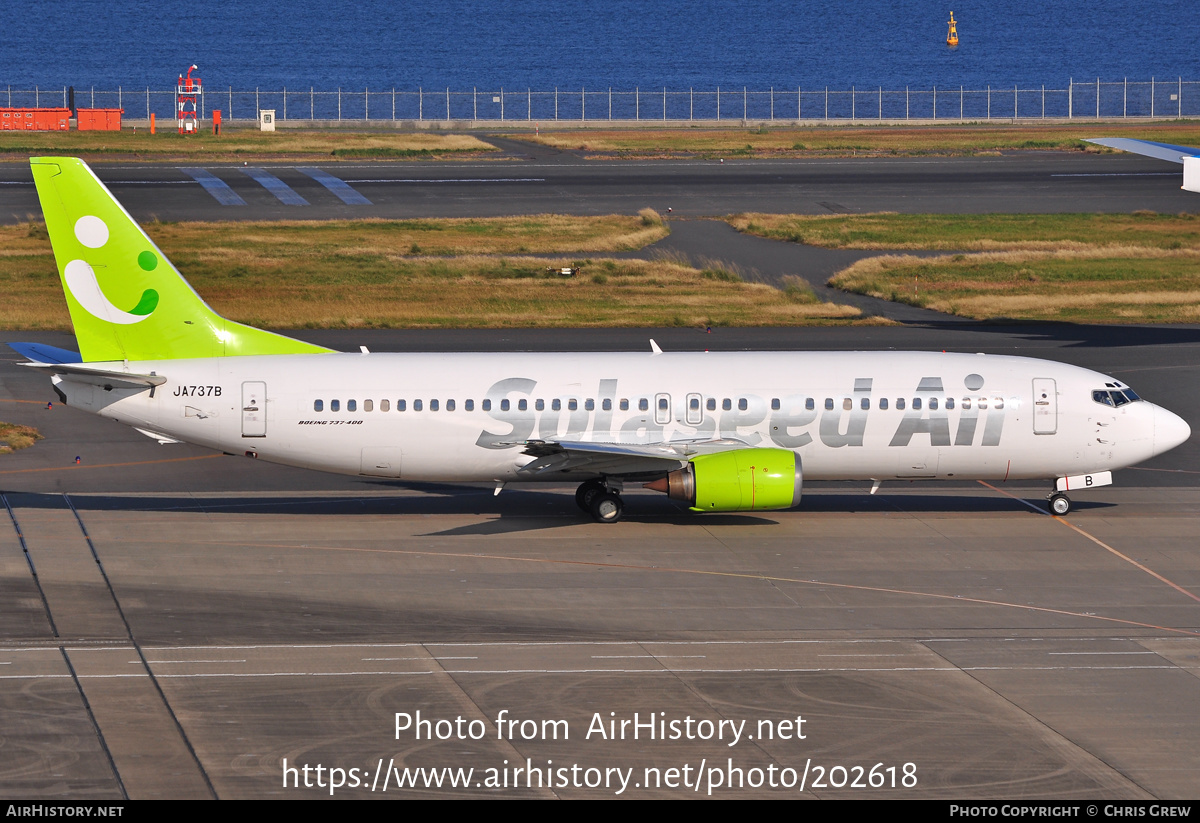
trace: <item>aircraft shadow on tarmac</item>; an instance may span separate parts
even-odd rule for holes
[[[237,497],[194,494],[183,497],[144,495],[72,495],[69,500],[79,512],[97,511],[159,512],[168,511],[201,511],[206,513],[302,515],[465,515],[483,519],[421,536],[488,535],[595,526],[591,518],[578,511],[569,492],[519,489],[505,491],[501,497],[493,496],[491,490],[436,484],[389,484],[398,491],[396,496],[331,496],[318,493],[281,496],[242,495]],[[839,491],[808,493],[793,514],[887,514],[914,515],[948,513],[1004,513],[1046,516],[1041,499],[1028,498],[1038,511],[1008,497],[972,491],[969,487],[958,493],[867,494]],[[686,511],[680,505],[654,494],[626,494],[626,522],[681,526],[740,527],[779,525],[780,512],[700,514]],[[63,495],[1,491],[15,507],[60,509],[65,506]],[[1107,509],[1117,504],[1074,499],[1075,511]]]

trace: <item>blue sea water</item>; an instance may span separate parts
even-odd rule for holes
[[[1195,1],[1165,0],[1152,4],[1087,0],[946,0],[867,0],[848,2],[679,0],[675,2],[558,0],[360,2],[238,0],[204,3],[122,2],[118,0],[25,0],[7,5],[0,24],[0,87],[166,87],[193,62],[209,87],[321,89],[523,88],[740,88],[851,87],[1065,85],[1068,79],[1200,79],[1200,49],[1196,49]],[[948,49],[944,39],[951,8],[959,22],[960,46]]]

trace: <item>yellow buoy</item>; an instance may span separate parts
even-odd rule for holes
[[[959,40],[955,21],[952,10],[950,14],[949,29],[947,39],[947,45],[957,47]]]

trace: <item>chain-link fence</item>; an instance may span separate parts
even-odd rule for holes
[[[799,87],[752,90],[747,88],[675,89],[668,88],[515,90],[510,88],[317,90],[313,89],[247,90],[206,86],[200,100],[200,117],[207,118],[213,109],[222,110],[224,119],[255,120],[260,109],[275,109],[277,121],[589,121],[831,121],[908,120],[975,121],[1053,118],[1165,118],[1200,117],[1200,80],[1101,81],[1070,82],[1064,87],[929,87],[832,89]],[[175,117],[175,89],[109,89],[73,88],[76,108],[124,108],[126,118]],[[72,89],[17,89],[10,86],[0,93],[0,103],[8,107],[69,106]]]

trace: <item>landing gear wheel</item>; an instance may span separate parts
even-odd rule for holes
[[[614,523],[619,521],[623,514],[623,502],[620,496],[612,492],[606,491],[595,496],[591,502],[591,512],[596,521],[602,523]]]
[[[589,480],[581,484],[576,493],[576,502],[580,509],[586,512],[592,512],[591,505],[594,499],[597,495],[606,491],[605,485],[599,480]]]
[[[1052,514],[1059,516],[1066,516],[1071,510],[1072,504],[1069,498],[1064,494],[1059,493],[1051,495],[1049,499],[1049,508]]]

